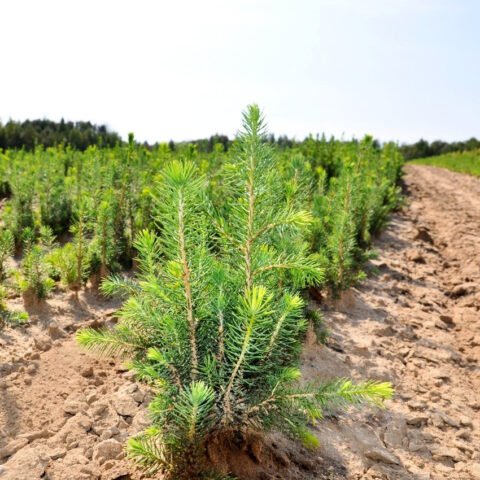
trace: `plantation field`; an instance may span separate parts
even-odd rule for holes
[[[453,171],[478,176],[480,176],[480,152],[476,151],[471,152],[461,152],[453,153],[432,157],[414,160],[410,163],[418,165],[428,165],[446,168]]]
[[[246,448],[268,431],[278,431],[312,448],[319,443],[307,424],[318,421],[328,408],[367,404],[379,407],[392,395],[391,383],[366,379],[329,378],[322,382],[300,383],[299,356],[308,328],[313,328],[323,342],[326,336],[320,313],[307,309],[306,289],[334,296],[363,278],[362,266],[368,258],[372,235],[382,230],[399,199],[398,181],[403,161],[394,144],[379,148],[370,137],[350,142],[310,138],[295,147],[279,151],[269,144],[263,114],[252,105],[243,114],[243,129],[227,152],[222,144],[214,146],[212,153],[201,155],[192,144],[175,150],[164,144],[152,151],[136,145],[131,134],[127,145],[103,149],[91,148],[82,153],[66,148],[38,148],[31,152],[8,150],[2,156],[0,189],[3,197],[0,237],[2,288],[2,326],[29,329],[28,312],[33,320],[63,292],[71,292],[72,301],[80,306],[84,292],[108,299],[123,299],[115,327],[96,324],[76,331],[77,343],[101,358],[127,358],[136,379],[151,387],[150,427],[129,438],[127,451],[132,463],[149,474],[162,474],[169,478],[226,478],[230,473],[244,478],[241,461],[232,466],[210,453],[241,433]],[[10,306],[8,298],[21,295],[24,311]]]
[[[127,143],[111,147],[91,147],[82,152],[66,147],[7,150],[0,154],[0,394],[0,479],[243,479],[448,478],[459,472],[467,480],[474,479],[477,457],[470,446],[480,441],[475,394],[479,387],[475,372],[478,356],[477,296],[480,279],[479,228],[478,179],[461,176],[466,189],[460,193],[454,173],[408,164],[405,179],[410,197],[402,200],[399,186],[404,162],[395,144],[378,145],[368,136],[357,142],[311,137],[284,147],[271,143],[262,112],[253,104],[243,112],[241,131],[231,145],[218,143],[206,153],[193,144],[141,146],[130,136]]]

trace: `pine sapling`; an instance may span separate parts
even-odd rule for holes
[[[9,229],[0,228],[0,281],[5,279],[7,274],[6,269],[6,262],[14,253],[15,245],[15,241],[13,233]]]
[[[59,173],[52,169],[48,173],[43,181],[39,197],[40,203],[40,216],[42,224],[51,227],[55,234],[59,234],[68,231],[68,227],[71,219],[71,204],[68,197],[63,177],[59,177]]]
[[[22,233],[25,228],[34,228],[33,194],[34,190],[34,184],[30,178],[24,179],[22,175],[22,180],[18,181],[11,201],[12,207],[12,212],[11,219],[13,223],[9,226],[14,234],[17,242],[21,242]]]
[[[233,163],[224,173],[230,194],[220,215],[206,196],[206,182],[191,162],[173,162],[165,168],[157,194],[157,220],[162,236],[146,230],[138,234],[135,246],[139,256],[139,271],[135,282],[112,276],[101,287],[107,293],[121,292],[127,297],[120,313],[121,320],[113,330],[82,330],[77,337],[83,346],[103,354],[128,356],[139,378],[151,384],[156,396],[150,405],[153,426],[129,442],[128,455],[149,473],[161,471],[170,479],[209,478],[214,465],[208,463],[207,450],[215,446],[215,439],[276,428],[307,441],[312,439],[306,423],[318,421],[328,406],[367,403],[378,405],[392,394],[389,383],[367,382],[356,385],[344,379],[321,384],[299,385],[299,354],[307,326],[300,288],[323,281],[319,256],[308,254],[302,233],[312,221],[311,213],[297,209],[297,203],[277,198],[276,193],[285,189],[277,174],[278,166],[275,152],[268,146],[264,122],[258,107],[252,105],[244,115],[244,129],[237,139]]]
[[[15,327],[23,325],[28,322],[29,317],[26,312],[21,312],[9,310],[6,303],[7,292],[4,286],[0,286],[0,331],[6,327],[6,326]]]
[[[54,237],[50,227],[41,227],[38,243],[34,243],[33,236],[28,229],[24,233],[25,237],[24,244],[24,257],[22,263],[22,274],[19,281],[19,285],[23,295],[25,305],[29,305],[44,301],[55,285],[55,281],[50,278],[51,269],[49,264],[46,260],[46,256],[54,245]]]
[[[92,274],[96,277],[92,281],[96,286],[113,271],[116,269],[117,265],[118,248],[115,242],[115,213],[112,207],[113,201],[113,194],[108,193],[98,206],[93,228],[93,239],[89,246],[90,254],[89,252]]]
[[[75,276],[70,288],[74,291],[77,298],[78,298],[78,294],[82,287],[88,274],[88,242],[87,235],[89,234],[90,226],[90,207],[87,200],[81,199],[76,207],[75,214],[75,223],[71,226],[70,230],[73,235],[73,243],[75,251],[75,261],[76,259]]]
[[[72,290],[76,290],[78,285],[77,278],[77,261],[75,245],[69,242],[63,246],[52,250],[46,257],[47,263],[51,265],[52,273],[52,277],[59,279],[62,286]]]

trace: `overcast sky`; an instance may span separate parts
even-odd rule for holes
[[[454,140],[480,135],[480,0],[143,0],[128,1],[83,0],[0,0],[0,118],[4,123],[10,118],[18,120],[39,118],[81,120],[104,123],[124,136],[133,130],[138,140],[159,141],[194,139],[216,133],[234,134],[239,125],[242,108],[255,101],[264,109],[271,132],[302,138],[307,134],[321,132],[349,137],[369,133],[382,140],[412,141],[420,138]]]

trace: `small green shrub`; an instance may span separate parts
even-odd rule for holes
[[[92,206],[89,201],[85,199],[81,199],[78,204],[74,212],[75,219],[75,223],[71,226],[70,230],[73,235],[73,242],[75,261],[74,281],[70,280],[69,284],[71,289],[78,293],[86,281],[90,272],[89,245],[88,237],[91,230],[91,226]]]
[[[394,145],[387,145],[380,151],[375,145],[371,137],[366,136],[359,144],[344,146],[345,156],[335,170],[335,176],[328,178],[323,169],[318,170],[318,190],[313,194],[312,208],[315,219],[312,231],[312,248],[320,253],[326,273],[326,283],[336,295],[365,277],[361,266],[373,256],[369,248],[372,241],[372,236],[385,226],[391,213],[398,205],[401,197],[397,182],[400,176],[402,160]]]
[[[107,355],[127,355],[137,376],[152,385],[156,395],[150,406],[153,426],[129,442],[128,455],[150,473],[161,471],[170,479],[207,478],[206,451],[210,439],[236,431],[280,429],[311,444],[313,437],[306,424],[320,420],[325,407],[369,402],[378,405],[392,393],[389,383],[367,382],[357,385],[344,379],[322,384],[300,385],[299,354],[308,323],[304,316],[304,303],[298,291],[307,285],[321,283],[323,276],[319,257],[308,253],[304,233],[312,221],[312,215],[298,207],[291,197],[278,197],[277,192],[285,192],[285,185],[278,175],[277,157],[267,143],[264,122],[258,107],[252,105],[244,115],[244,129],[237,139],[232,164],[226,168],[223,180],[229,193],[220,214],[206,196],[206,182],[192,163],[173,162],[166,167],[157,194],[157,220],[162,236],[146,230],[138,234],[135,246],[138,253],[139,272],[135,282],[115,277],[106,280],[101,288],[106,294],[123,293],[127,298],[120,312],[120,323],[112,330],[85,329],[78,334],[78,341],[85,347]]]
[[[89,246],[90,268],[92,273],[97,273],[100,281],[118,268],[117,258],[119,253],[119,249],[116,243],[115,236],[115,220],[116,214],[113,208],[114,205],[112,192],[108,192],[98,206],[94,223],[93,239]]]
[[[6,219],[8,228],[11,230],[15,237],[17,242],[21,241],[24,229],[29,228],[34,228],[35,223],[33,206],[34,198],[34,184],[31,178],[27,175],[18,176],[18,181],[15,187],[13,197],[11,200],[11,207],[10,212]]]
[[[24,256],[22,263],[21,274],[19,281],[19,286],[24,295],[24,300],[26,304],[33,303],[44,300],[55,286],[55,282],[51,277],[51,266],[46,260],[47,253],[54,247],[54,237],[50,227],[42,227],[38,243],[33,243],[32,235],[30,229],[24,232],[25,237]]]
[[[40,203],[40,219],[42,224],[50,227],[55,234],[59,234],[67,231],[70,223],[72,212],[70,199],[68,198],[63,178],[55,178],[55,175],[50,176],[46,175],[43,182],[39,197]]]
[[[14,327],[20,326],[26,324],[29,318],[28,314],[25,312],[9,311],[5,301],[7,293],[5,287],[0,286],[0,331],[7,326]]]
[[[62,247],[56,248],[49,252],[46,257],[46,261],[51,267],[50,276],[58,278],[64,287],[72,289],[76,288],[77,284],[77,260],[75,246],[71,243],[67,243]]]
[[[5,264],[8,258],[14,254],[15,245],[15,241],[13,233],[9,229],[0,228],[0,281],[5,279],[6,275],[6,266]]]

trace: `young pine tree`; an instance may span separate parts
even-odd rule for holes
[[[75,216],[75,223],[71,226],[70,230],[73,235],[73,244],[75,252],[75,274],[70,283],[70,287],[75,293],[77,297],[79,291],[83,286],[88,274],[89,265],[88,250],[88,241],[87,236],[90,229],[90,218],[91,210],[89,202],[85,199],[80,199],[74,212]]]
[[[114,210],[114,197],[112,192],[107,192],[98,206],[93,229],[93,239],[90,246],[92,267],[93,271],[98,274],[100,279],[104,279],[111,271],[115,269],[116,259],[118,253],[118,249],[115,242],[115,234],[114,223],[116,214]]]
[[[369,382],[355,386],[349,380],[338,380],[322,385],[299,385],[298,357],[306,327],[299,288],[320,281],[322,276],[318,258],[307,253],[301,232],[311,222],[311,215],[276,195],[284,190],[284,184],[278,182],[276,157],[266,142],[264,122],[257,106],[251,106],[244,115],[244,132],[238,136],[233,165],[227,168],[226,179],[231,193],[220,216],[205,197],[205,180],[190,162],[174,162],[166,167],[157,193],[158,225],[162,237],[145,230],[138,235],[135,246],[139,254],[139,273],[135,282],[112,277],[102,287],[106,293],[123,292],[127,298],[120,313],[121,321],[112,331],[82,330],[77,337],[83,346],[104,354],[123,354],[131,358],[131,365],[141,379],[150,383],[156,392],[150,407],[153,426],[129,442],[129,455],[149,472],[162,471],[170,479],[211,478],[205,452],[216,437],[224,438],[237,433],[279,428],[295,436],[308,437],[307,422],[320,419],[324,408],[332,404],[372,402],[378,404],[392,393],[390,384]]]
[[[7,292],[5,288],[0,285],[0,332],[7,326],[11,327],[15,327],[23,325],[28,322],[29,317],[26,312],[21,312],[9,310],[6,303]]]
[[[0,281],[5,279],[7,273],[5,264],[8,258],[12,256],[14,252],[15,244],[15,240],[14,236],[10,230],[2,228],[0,228]]]
[[[46,260],[46,256],[54,245],[54,235],[49,227],[41,226],[39,238],[37,243],[34,242],[34,233],[27,228],[24,233],[24,257],[22,263],[21,275],[19,285],[23,293],[24,301],[25,305],[35,304],[44,300],[55,286],[55,282],[50,278],[51,268],[50,264]]]
[[[367,136],[361,142],[340,146],[343,158],[341,168],[337,169],[337,176],[329,179],[326,191],[319,195],[314,195],[314,203],[315,221],[313,241],[314,248],[321,253],[326,270],[326,278],[333,291],[338,292],[365,276],[361,270],[362,264],[374,254],[368,250],[371,243],[372,235],[385,225],[389,214],[399,201],[397,182],[400,162],[396,149],[387,145],[384,151],[380,152],[371,137]]]
[[[40,208],[40,220],[43,225],[49,226],[56,235],[66,232],[68,229],[71,217],[71,202],[68,193],[69,189],[65,182],[66,180],[65,176],[64,157],[72,152],[65,154],[62,148],[49,148],[45,151],[37,151],[37,158],[39,158],[38,181],[36,187],[38,194],[38,201]]]
[[[345,171],[336,181],[331,191],[330,210],[329,214],[331,228],[326,237],[326,242],[325,246],[327,278],[334,291],[339,291],[347,288],[355,281],[358,274],[356,270],[356,255],[358,248],[356,233],[355,204],[357,195],[355,179],[350,169],[344,167]]]
[[[78,284],[77,279],[77,265],[76,250],[74,244],[68,242],[64,246],[53,249],[46,257],[46,262],[51,265],[52,272],[51,274],[53,279],[59,279],[62,286],[72,290],[76,289]]]
[[[35,183],[29,174],[25,173],[16,181],[15,189],[11,203],[11,212],[8,219],[11,224],[8,225],[14,234],[17,242],[20,242],[25,228],[33,228],[35,223],[34,216],[33,205],[34,195],[33,195]]]

